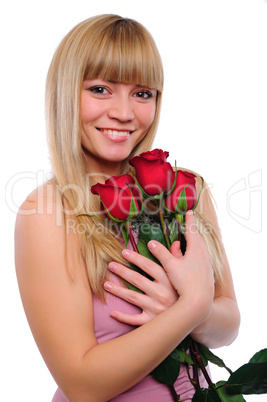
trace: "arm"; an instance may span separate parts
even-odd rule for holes
[[[233,288],[232,279],[228,263],[226,261],[223,268],[224,270],[224,283],[222,287],[215,286],[215,295],[211,313],[207,320],[193,330],[191,334],[192,338],[210,348],[215,348],[231,344],[235,339],[238,333],[240,322],[240,316]]]
[[[240,315],[238,307],[230,268],[224,248],[223,250],[222,283],[220,287],[217,283],[215,286],[215,295],[211,313],[208,319],[199,326],[195,328],[191,335],[195,340],[206,345],[208,348],[215,348],[231,344],[235,339],[237,337],[240,323]],[[198,206],[198,210],[205,216],[207,220],[212,226],[219,237],[221,235],[217,217],[209,190],[205,185]]]
[[[55,205],[51,203],[43,208],[51,213],[28,215],[19,213],[16,226],[16,269],[21,295],[28,320],[37,344],[55,380],[70,401],[83,402],[90,400],[105,401],[128,389],[147,375],[172,351],[177,344],[209,315],[213,296],[213,278],[209,260],[203,250],[203,243],[198,235],[189,235],[189,242],[194,243],[191,248],[201,264],[192,264],[184,270],[184,266],[189,258],[180,264],[181,268],[177,270],[177,259],[158,244],[152,251],[161,261],[179,290],[180,298],[171,307],[147,323],[127,334],[99,345],[94,335],[92,299],[89,285],[86,278],[85,269],[76,236],[70,231],[66,237],[64,226],[57,226],[55,222]],[[135,261],[141,268],[151,271],[157,265],[131,251],[129,256],[125,257],[130,261]],[[33,195],[33,200],[24,204],[23,209],[33,209],[37,202]],[[194,284],[194,293],[187,284],[187,280]],[[117,264],[115,270],[119,270],[123,267]],[[153,343],[150,341],[153,334]],[[180,275],[182,271],[187,273]]]

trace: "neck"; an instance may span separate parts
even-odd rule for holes
[[[85,153],[84,158],[85,166],[88,173],[93,176],[97,183],[98,182],[102,182],[104,183],[109,177],[113,176],[117,176],[121,175],[122,167],[122,161],[116,162],[101,161],[98,159],[90,158]]]

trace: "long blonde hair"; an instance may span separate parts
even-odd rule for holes
[[[46,85],[46,113],[48,142],[52,167],[54,175],[54,180],[61,193],[65,211],[75,219],[77,225],[83,229],[79,231],[82,250],[87,269],[89,282],[93,292],[103,299],[104,295],[103,286],[106,276],[108,262],[112,260],[125,263],[120,253],[123,247],[119,238],[114,237],[114,232],[100,221],[95,219],[77,215],[86,214],[97,215],[99,211],[99,201],[97,197],[90,194],[90,187],[93,182],[93,177],[86,171],[81,141],[80,101],[82,84],[85,79],[99,78],[116,82],[131,83],[148,86],[157,90],[157,101],[155,118],[148,132],[144,138],[133,150],[130,157],[151,149],[158,125],[163,85],[163,70],[160,56],[153,39],[149,32],[139,23],[130,19],[111,14],[98,16],[88,19],[74,27],[65,37],[59,45],[52,60],[48,73]],[[127,158],[124,162],[121,174],[128,172],[129,166]]]

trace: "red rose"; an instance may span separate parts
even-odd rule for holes
[[[139,184],[145,192],[147,194],[153,196],[166,192],[172,187],[174,180],[175,175],[173,171],[172,166],[166,160],[170,153],[164,151],[160,149],[155,149],[155,150],[148,152],[141,153],[139,156],[134,157],[129,160],[130,165],[134,166],[136,173],[136,177]]]
[[[101,184],[99,183],[91,187],[91,192],[100,196],[101,203],[101,207],[106,216],[113,220],[126,221],[124,220],[130,219],[139,215],[141,211],[141,194],[139,188],[135,185],[135,181],[131,176],[126,174],[121,176],[114,176],[105,181],[105,184]]]
[[[176,182],[175,187],[171,194],[166,197],[165,201],[165,205],[167,210],[178,213],[183,213],[194,208],[197,202],[197,196],[196,185],[195,180],[196,176],[190,172],[178,170],[177,173],[177,178]]]

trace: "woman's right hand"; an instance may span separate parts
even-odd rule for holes
[[[213,270],[211,265],[211,261],[204,242],[197,230],[194,221],[194,217],[192,212],[186,214],[185,234],[187,245],[185,255],[177,257],[175,252],[170,252],[161,244],[154,240],[149,242],[148,246],[152,254],[159,260],[168,276],[170,281],[177,292],[179,297],[179,301],[187,302],[197,309],[197,319],[200,321],[195,323],[197,325],[209,316],[214,297],[214,281]],[[154,269],[158,269],[158,265],[139,254],[132,251],[127,250],[124,256],[128,261],[138,266],[143,270],[148,273],[152,272],[155,264]]]

